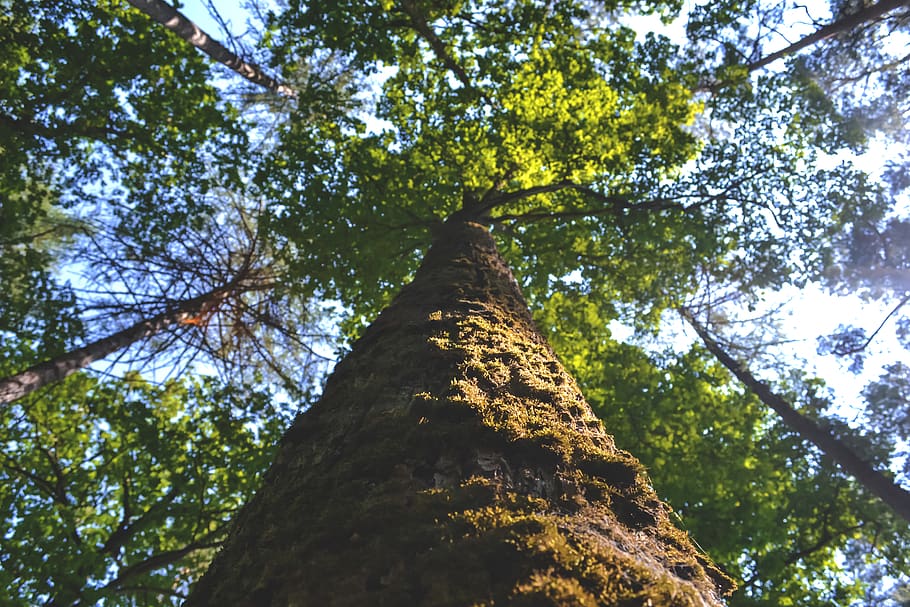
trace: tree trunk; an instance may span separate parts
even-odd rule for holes
[[[226,544],[187,601],[186,606],[493,605],[720,605],[720,598],[733,584],[669,522],[669,509],[657,499],[639,462],[617,447],[534,325],[518,286],[483,225],[453,218],[442,227],[414,280],[373,323],[328,380],[321,400],[297,419],[284,438],[262,488],[240,514]]]
[[[156,335],[175,325],[182,324],[198,324],[198,318],[214,309],[229,291],[223,287],[179,303],[174,309],[138,322],[131,326],[118,332],[90,343],[83,347],[72,350],[50,360],[34,365],[17,374],[0,379],[0,404],[8,404],[40,388],[61,380],[93,363],[142,339]]]
[[[910,523],[910,493],[880,472],[876,470],[839,439],[812,420],[797,411],[783,398],[777,394],[765,383],[760,381],[743,365],[732,358],[694,317],[688,310],[681,310],[682,315],[696,331],[709,351],[748,388],[759,397],[761,401],[777,413],[788,426],[817,447],[870,492],[878,497],[906,521]]]
[[[174,8],[161,0],[126,0],[133,6],[141,11],[208,55],[217,62],[221,63],[253,83],[288,97],[297,97],[296,92],[288,86],[265,74],[259,66],[245,61],[212,38],[194,23]]]
[[[751,63],[747,67],[750,72],[760,69],[780,59],[796,53],[803,49],[816,43],[841,33],[851,30],[859,25],[878,18],[898,8],[910,6],[910,0],[883,0],[873,5],[867,6],[860,10],[837,21],[831,23],[808,35],[787,47]]]

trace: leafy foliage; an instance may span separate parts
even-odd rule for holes
[[[4,2],[2,35],[5,52],[0,64],[0,118],[4,169],[0,175],[0,190],[3,194],[3,225],[41,210],[26,193],[49,186],[64,194],[64,206],[107,195],[127,206],[118,213],[123,221],[142,222],[147,236],[163,236],[167,228],[182,225],[195,207],[192,192],[183,188],[205,174],[205,156],[231,158],[232,142],[240,143],[239,134],[231,125],[231,109],[219,103],[217,91],[207,82],[208,66],[190,47],[118,0],[96,3],[77,0],[54,2]],[[86,69],[86,59],[91,58],[91,69]]]
[[[622,196],[638,195],[636,182],[657,180],[694,154],[694,139],[683,130],[696,108],[667,62],[671,46],[658,39],[637,43],[631,30],[620,28],[585,37],[571,19],[584,10],[570,3],[551,13],[529,4],[512,13],[522,27],[504,28],[497,24],[504,11],[481,12],[480,7],[459,6],[444,18],[454,24],[443,33],[451,47],[442,58],[424,46],[407,25],[396,25],[388,42],[403,45],[394,72],[385,80],[375,116],[389,127],[376,132],[346,116],[316,129],[292,123],[260,182],[271,185],[269,199],[281,202],[274,226],[303,247],[299,271],[321,285],[329,284],[361,317],[381,304],[414,267],[430,237],[433,225],[460,208],[466,198],[486,205],[501,195],[496,207],[512,214],[576,212],[586,199],[562,186],[603,184]],[[588,236],[590,225],[566,222],[538,227],[547,231],[540,240],[579,240],[575,250],[610,231]],[[313,29],[305,44],[321,40],[331,49],[349,38],[335,35],[331,19],[326,28]],[[361,50],[359,38],[350,51],[366,65],[392,52],[375,45]],[[467,84],[439,67],[441,62],[471,76]],[[590,214],[612,212],[612,207],[594,200]],[[536,188],[563,189],[562,195],[532,195]],[[569,271],[578,267],[575,259],[552,259]],[[356,24],[357,14],[347,14],[333,10],[332,19],[345,18]],[[474,15],[482,15],[487,24],[471,24]],[[515,240],[523,236],[524,228],[513,232]],[[394,9],[387,18],[398,24]],[[293,11],[286,22],[296,25]],[[297,19],[312,18],[306,10]],[[295,167],[310,167],[302,175]],[[641,66],[632,73],[626,66]],[[536,250],[528,243],[521,250]]]
[[[69,605],[141,605],[171,604],[202,571],[225,532],[227,522],[256,486],[288,417],[286,411],[275,410],[268,393],[249,391],[202,379],[156,386],[133,374],[118,380],[100,381],[78,374],[60,385],[29,397],[2,413],[5,435],[0,474],[0,500],[4,529],[0,574],[4,605],[32,605],[47,601]]]
[[[866,413],[869,425],[877,431],[884,439],[895,443],[892,448],[896,448],[898,456],[904,459],[902,474],[906,477],[910,476],[910,460],[907,456],[910,443],[910,367],[900,362],[885,367],[880,377],[866,386],[863,393],[867,403]]]

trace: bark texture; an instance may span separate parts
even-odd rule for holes
[[[782,397],[773,391],[769,385],[759,380],[742,364],[725,351],[702,324],[697,321],[689,311],[681,310],[682,316],[695,330],[707,348],[715,357],[765,404],[778,414],[784,422],[806,440],[810,441],[871,493],[879,498],[904,520],[910,523],[910,493],[875,468],[835,435],[795,409]]]
[[[328,380],[322,399],[293,423],[257,496],[242,510],[226,545],[188,599],[187,606],[522,605],[606,606],[716,606],[731,584],[668,519],[668,508],[657,499],[639,462],[617,447],[534,325],[518,286],[483,225],[451,219],[442,229],[415,278],[367,330]]]

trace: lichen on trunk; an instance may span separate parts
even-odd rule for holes
[[[444,225],[414,279],[368,329],[328,380],[321,400],[293,423],[258,495],[243,509],[227,543],[186,605],[467,605],[716,605],[731,584],[668,519],[668,508],[657,499],[639,462],[617,448],[533,323],[520,290],[484,226],[455,218]]]

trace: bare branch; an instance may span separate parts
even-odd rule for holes
[[[839,347],[835,348],[835,353],[841,356],[845,356],[863,351],[868,347],[893,315],[894,315],[905,305],[910,301],[910,294],[908,294],[898,302],[898,303],[885,317],[880,324],[875,330],[862,344],[851,347]]]
[[[215,40],[177,10],[161,0],[127,0],[130,4],[167,28],[218,62],[226,66],[251,82],[272,91],[288,97],[297,98],[297,93],[293,89],[264,73],[260,67],[244,60]]]

